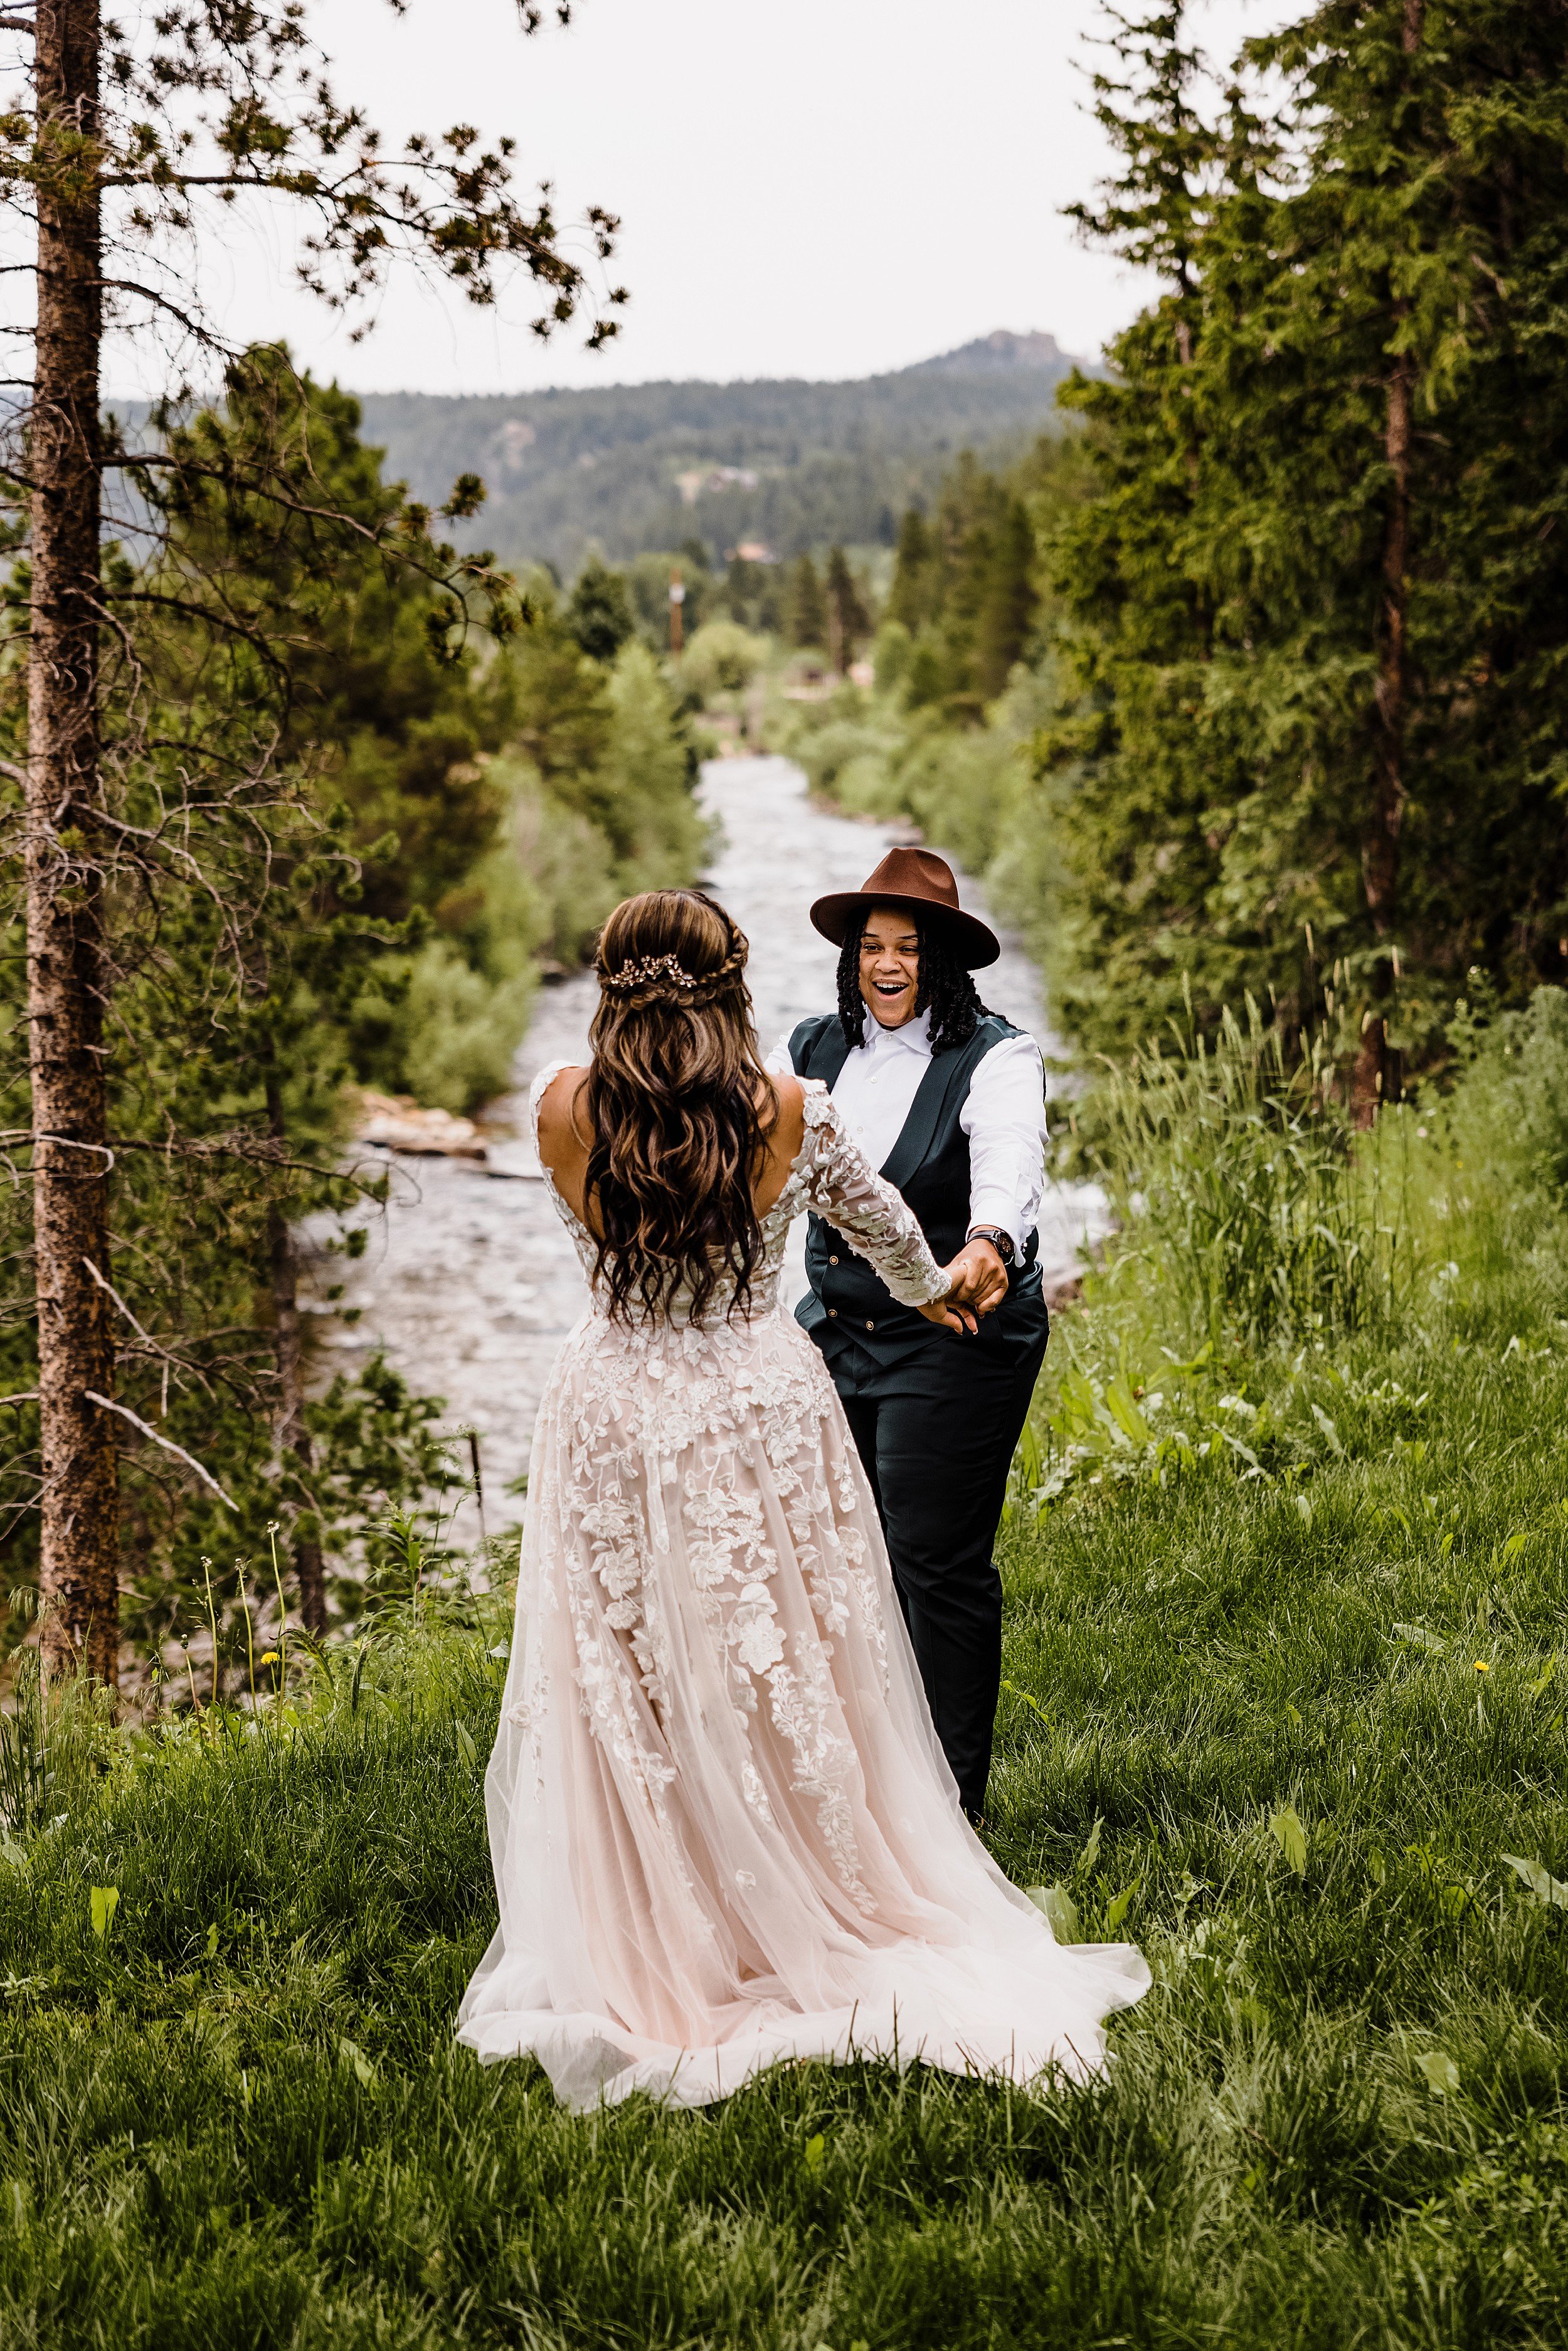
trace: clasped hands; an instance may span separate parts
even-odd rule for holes
[[[951,1286],[942,1297],[917,1310],[930,1322],[956,1332],[976,1332],[979,1320],[1001,1303],[1009,1289],[1009,1274],[999,1253],[989,1240],[973,1237],[946,1268]]]

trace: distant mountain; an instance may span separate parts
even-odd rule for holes
[[[1052,334],[1038,331],[1020,335],[1006,329],[998,329],[948,352],[916,363],[904,372],[912,374],[935,372],[964,373],[999,368],[1020,368],[1049,371],[1056,381],[1076,362],[1062,352]]]
[[[468,535],[508,561],[544,560],[570,578],[593,546],[613,560],[698,538],[718,562],[741,543],[764,545],[780,559],[837,540],[852,545],[891,541],[900,514],[914,497],[930,498],[961,449],[998,463],[1019,455],[1040,432],[1052,430],[1055,386],[1076,364],[1049,335],[1000,332],[907,369],[855,381],[668,382],[497,395],[366,394],[361,398],[365,439],[385,449],[387,475],[406,480],[414,496],[438,503],[460,472],[476,472],[487,482],[488,501]]]

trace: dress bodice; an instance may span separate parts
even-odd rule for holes
[[[895,1299],[911,1307],[942,1297],[949,1284],[925,1242],[918,1221],[899,1193],[879,1176],[845,1125],[824,1085],[806,1079],[802,1083],[804,1123],[803,1141],[779,1196],[762,1217],[763,1257],[752,1278],[747,1320],[755,1321],[776,1312],[788,1232],[796,1217],[808,1211],[828,1220],[875,1270]],[[594,1314],[607,1315],[607,1303],[592,1283],[598,1244],[559,1191],[540,1155],[540,1162],[551,1198],[570,1234],[590,1287]],[[561,1059],[539,1071],[530,1089],[530,1129],[538,1153],[539,1108],[548,1087],[570,1062]],[[706,1311],[708,1322],[723,1321],[733,1298],[733,1283],[721,1283]],[[654,1320],[685,1324],[689,1292],[683,1286]]]

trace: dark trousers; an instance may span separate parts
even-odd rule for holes
[[[992,1552],[1009,1468],[1045,1353],[1044,1328],[1036,1340],[996,1351],[941,1332],[915,1359],[868,1381],[839,1378],[841,1398],[881,1515],[895,1583],[936,1730],[969,1818],[978,1820],[984,1810],[1000,1677],[1002,1587]]]

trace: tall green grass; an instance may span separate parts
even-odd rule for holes
[[[1330,1049],[1322,1038],[1291,1048],[1249,999],[1242,1020],[1228,1010],[1213,1039],[1199,1030],[1146,1046],[1127,1067],[1110,1070],[1095,1091],[1097,1163],[1121,1214],[1121,1274],[1151,1280],[1164,1315],[1191,1340],[1262,1348],[1281,1335],[1346,1334],[1388,1322],[1403,1301],[1414,1249],[1408,1194],[1407,1119],[1387,1120],[1369,1137],[1358,1137],[1337,1102]]]
[[[371,1644],[296,1666],[283,1701],[128,1737],[93,1713],[62,1729],[48,1803],[0,1866],[0,2340],[9,2346],[513,2345],[915,2351],[1047,2346],[1549,2346],[1568,2338],[1568,1221],[1552,1143],[1562,1005],[1469,1037],[1455,1093],[1359,1141],[1260,1098],[1276,1082],[1172,1071],[1129,1130],[1126,1246],[1062,1321],[1004,1534],[1009,1636],[990,1838],[1019,1882],[1059,1887],[1058,1917],[1145,1946],[1157,1988],[1114,2028],[1111,2074],[1088,2092],[1016,2090],[883,2068],[785,2068],[710,2113],[563,2116],[531,2065],[483,2071],[452,2043],[453,2011],[493,1917],[479,1779],[497,1707],[504,1623],[427,1596],[387,1614]],[[1215,1277],[1215,1223],[1290,1233],[1303,1197],[1366,1221],[1375,1196],[1399,1238],[1347,1291],[1341,1256],[1311,1257],[1285,1286]],[[1295,1174],[1266,1176],[1288,1114],[1302,1123]],[[1099,1438],[1071,1433],[1071,1383]],[[1177,1179],[1204,1207],[1161,1207]]]

